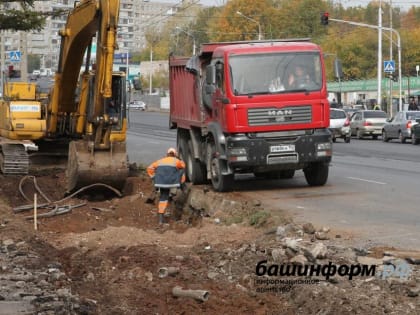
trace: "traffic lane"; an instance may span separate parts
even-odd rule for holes
[[[169,147],[176,147],[176,130],[170,130],[168,126],[169,122],[168,117],[168,113],[164,112],[136,111],[130,111],[129,116],[129,125],[127,133],[127,149],[129,161],[131,163],[136,163],[139,165],[148,165],[157,159],[165,155],[166,151]]]
[[[399,163],[398,168],[394,168],[395,161],[388,161],[381,164],[371,159],[334,156],[330,171],[329,180],[325,186],[315,187],[308,187],[302,171],[298,171],[292,180],[282,180],[260,184],[249,184],[249,190],[242,188],[252,198],[262,200],[264,205],[272,209],[285,211],[294,216],[295,222],[311,222],[318,226],[328,226],[332,228],[342,230],[361,237],[360,241],[364,243],[369,240],[372,245],[388,245],[405,248],[420,249],[420,212],[418,208],[420,197],[417,190],[419,171],[412,171],[414,166],[420,169],[418,163]],[[256,185],[261,189],[255,190]]]
[[[411,145],[410,140],[403,144],[398,142],[396,139],[386,143],[381,141],[381,139],[376,140],[366,139],[355,139],[353,138],[349,144],[337,142],[338,143],[333,143],[333,151],[334,155],[358,156],[361,157],[372,157],[385,160],[410,161],[415,162],[419,161],[420,147],[419,145]]]

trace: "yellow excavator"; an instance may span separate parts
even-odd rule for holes
[[[30,150],[46,151],[59,148],[59,144],[65,142],[68,159],[66,173],[68,191],[93,183],[105,183],[121,190],[128,176],[128,161],[126,149],[126,131],[127,127],[126,104],[126,74],[122,72],[113,72],[113,63],[114,51],[118,49],[116,40],[120,5],[120,0],[83,0],[76,3],[74,9],[70,12],[64,29],[60,31],[61,41],[59,63],[48,102],[40,102],[34,83],[10,82],[4,85],[3,99],[0,103],[0,146],[1,150],[0,163],[2,172],[6,174],[24,174],[28,172],[28,158]],[[91,53],[91,46],[96,41],[96,54]],[[19,157],[23,162],[16,163]],[[42,146],[37,145],[42,142]]]

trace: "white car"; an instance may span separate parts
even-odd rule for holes
[[[143,101],[136,100],[129,102],[128,106],[129,108],[130,109],[134,109],[141,110],[143,111],[147,109],[147,106]]]
[[[330,124],[329,128],[331,133],[333,142],[336,142],[337,137],[338,138],[343,138],[346,143],[349,143],[351,138],[350,121],[348,117],[348,116],[344,110],[340,109],[331,108],[330,111]]]

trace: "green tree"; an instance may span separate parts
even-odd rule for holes
[[[0,5],[1,9],[0,14],[0,30],[27,31],[35,30],[37,31],[41,31],[45,24],[46,17],[52,16],[53,17],[61,15],[66,11],[62,10],[58,10],[51,12],[44,12],[34,11],[34,4],[35,0],[0,0]],[[17,4],[20,9],[15,9],[17,8],[11,4]],[[46,1],[44,0],[36,0],[39,1]]]

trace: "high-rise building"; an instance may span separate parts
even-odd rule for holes
[[[138,52],[146,46],[144,35],[145,26],[152,24],[157,27],[164,24],[169,16],[175,13],[182,1],[177,4],[173,3],[153,2],[144,0],[120,0],[120,10],[118,30],[118,44],[120,53],[134,52]],[[60,40],[59,30],[63,29],[66,23],[67,14],[59,17],[47,19],[44,29],[38,32],[29,32],[25,34],[27,43],[26,47],[28,54],[39,55],[41,60],[41,68],[51,68],[55,71],[58,64],[60,45]],[[52,0],[48,1],[35,1],[35,10],[48,12],[52,10],[71,10],[75,4],[76,0]],[[5,32],[3,39],[5,46],[5,51],[16,50],[22,49],[20,42],[22,37],[21,32]],[[15,5],[17,4],[5,4],[3,5]]]

